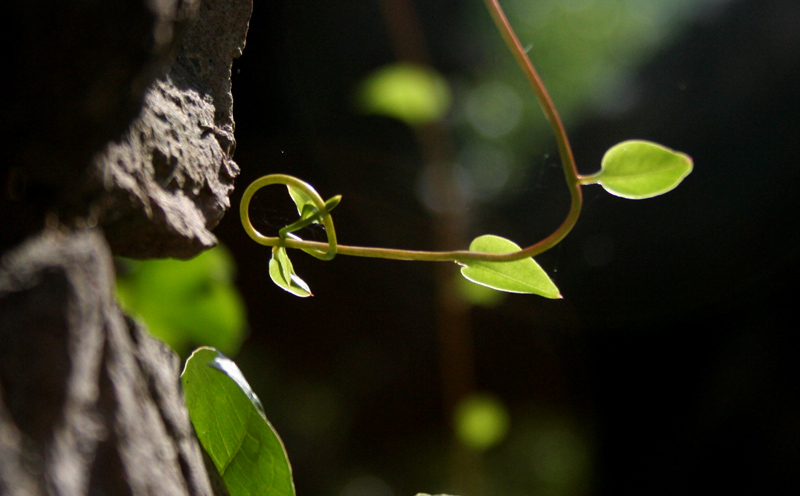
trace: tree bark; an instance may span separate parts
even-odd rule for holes
[[[238,169],[231,157],[235,146],[230,79],[231,61],[243,51],[252,0],[177,0],[110,2],[16,1],[9,2],[7,18],[17,24],[20,50],[14,52],[10,66],[20,68],[10,90],[2,95],[7,113],[2,130],[12,144],[1,151],[2,169],[0,293],[0,495],[80,494],[225,494],[217,473],[210,473],[186,412],[179,380],[180,359],[120,310],[114,298],[114,256],[190,258],[217,243],[211,231],[230,204],[229,198]]]

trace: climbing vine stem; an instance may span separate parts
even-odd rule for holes
[[[282,174],[267,175],[253,182],[244,192],[240,207],[241,220],[245,230],[255,242],[273,247],[273,258],[270,263],[270,275],[279,286],[299,296],[311,296],[308,286],[296,276],[286,253],[286,248],[300,249],[317,258],[329,260],[338,254],[363,257],[423,261],[451,261],[462,265],[462,275],[471,281],[502,291],[539,294],[551,298],[560,297],[558,290],[546,274],[532,258],[554,247],[572,230],[578,219],[582,206],[582,185],[599,184],[610,193],[623,198],[640,199],[661,195],[675,188],[692,170],[693,164],[689,156],[654,143],[636,140],[619,143],[605,153],[599,172],[586,176],[579,175],[564,126],[544,85],[516,35],[497,0],[484,0],[499,31],[530,84],[556,139],[566,182],[571,198],[569,210],[562,224],[547,237],[524,249],[509,240],[491,235],[480,236],[471,243],[469,250],[429,251],[338,245],[331,213],[342,197],[336,196],[325,201],[310,185],[294,177]],[[262,188],[276,184],[286,185],[300,215],[299,220],[280,229],[277,237],[266,236],[254,229],[249,216],[249,205],[255,193]],[[326,228],[327,242],[305,241],[293,233],[313,223],[320,223]]]
[[[549,95],[535,68],[527,55],[497,0],[485,0],[486,5],[500,33],[529,82],[545,115],[552,129],[556,139],[567,185],[570,191],[571,199],[570,209],[564,221],[552,234],[533,245],[521,251],[526,256],[533,256],[548,250],[560,242],[571,230],[577,222],[582,206],[581,178],[578,172],[574,157],[565,128],[552,100]]]
[[[277,174],[265,176],[252,183],[244,193],[240,207],[241,220],[245,230],[254,241],[263,245],[301,249],[320,259],[330,260],[337,254],[363,257],[423,261],[452,261],[456,262],[477,261],[504,262],[519,260],[537,255],[553,247],[565,237],[577,222],[582,204],[580,180],[564,126],[546,89],[509,23],[497,0],[486,0],[486,4],[500,32],[530,83],[542,109],[555,134],[567,184],[571,195],[570,209],[565,220],[551,235],[524,249],[509,253],[488,253],[465,250],[441,251],[427,251],[338,245],[332,219],[329,210],[320,196],[310,185],[292,176]],[[249,219],[249,203],[256,191],[271,184],[284,184],[288,187],[303,191],[312,201],[328,234],[328,243],[308,241],[288,236],[284,229],[279,237],[266,237],[255,229]],[[305,225],[311,223],[306,218]]]

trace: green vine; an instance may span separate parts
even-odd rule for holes
[[[306,283],[295,274],[285,249],[299,249],[321,260],[332,260],[337,254],[353,256],[402,260],[454,262],[462,266],[462,273],[467,279],[500,291],[537,294],[551,298],[559,298],[560,294],[554,284],[532,257],[547,251],[564,239],[576,224],[582,208],[582,185],[599,184],[611,194],[630,199],[650,198],[671,191],[691,172],[693,165],[689,156],[648,141],[635,140],[619,143],[607,151],[603,158],[600,171],[584,177],[578,173],[571,147],[563,124],[549,94],[511,26],[497,0],[484,0],[499,31],[529,82],[556,138],[564,174],[571,198],[569,211],[561,225],[547,237],[525,248],[498,236],[486,235],[476,238],[467,250],[441,251],[426,251],[342,245],[338,244],[331,213],[341,200],[341,195],[325,201],[311,185],[292,176],[281,174],[272,174],[257,179],[244,192],[240,206],[241,221],[246,232],[256,243],[273,247],[269,273],[274,282],[284,289],[299,296],[310,296],[311,292]],[[249,205],[255,193],[263,187],[277,184],[286,185],[301,218],[281,229],[277,237],[266,237],[254,228],[249,218]],[[321,223],[327,231],[327,242],[306,241],[298,237],[295,232],[314,223]]]

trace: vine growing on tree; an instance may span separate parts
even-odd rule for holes
[[[461,273],[468,280],[501,291],[542,295],[548,298],[560,298],[561,294],[555,284],[533,258],[558,244],[575,226],[582,208],[582,187],[598,184],[611,194],[628,199],[650,198],[671,191],[692,171],[693,163],[689,156],[652,142],[640,140],[625,141],[611,147],[604,155],[598,173],[579,175],[563,123],[543,83],[508,21],[497,0],[484,0],[501,35],[528,80],[556,138],[566,183],[571,197],[569,211],[560,226],[546,238],[524,248],[507,239],[491,234],[479,236],[465,249],[449,251],[424,251],[343,245],[338,242],[331,213],[341,200],[339,195],[325,201],[312,186],[297,178],[282,174],[272,174],[259,178],[245,190],[240,205],[240,217],[245,231],[255,242],[272,248],[269,270],[271,280],[287,291],[303,298],[312,294],[308,285],[296,275],[288,255],[288,249],[298,249],[322,260],[330,260],[339,255],[418,261],[454,262],[462,266]],[[272,494],[280,496],[294,496],[294,489],[289,462],[281,441],[267,420],[259,401],[234,363],[212,348],[200,348],[190,357],[182,375],[188,408],[199,439],[222,477],[230,494]],[[253,227],[249,214],[250,202],[257,191],[270,185],[284,185],[297,208],[299,219],[280,229],[276,237],[265,236]],[[304,240],[294,233],[314,223],[323,224],[327,234],[326,242]]]

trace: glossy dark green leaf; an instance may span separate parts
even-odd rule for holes
[[[677,187],[684,178],[691,173],[693,166],[692,158],[687,155],[648,141],[633,140],[620,143],[608,150],[603,158],[600,172],[591,177],[591,182],[600,184],[611,194],[630,199],[643,199],[661,195]]]
[[[300,278],[295,273],[291,262],[285,248],[277,246],[273,247],[272,258],[269,263],[269,273],[271,278],[275,284],[287,291],[300,297],[304,297],[313,296],[308,285]]]
[[[462,262],[461,274],[468,280],[500,291],[515,293],[536,294],[549,298],[561,298],[560,292],[546,273],[532,257],[512,262],[496,262],[474,261]],[[502,254],[519,251],[520,247],[510,240],[494,235],[484,235],[475,239],[469,247],[470,251]]]
[[[295,496],[291,467],[282,442],[265,416],[262,405],[234,362],[212,348],[203,347],[195,351],[187,361],[181,378],[189,414],[199,440],[215,465],[231,496],[267,495],[272,496]]]

